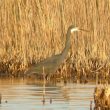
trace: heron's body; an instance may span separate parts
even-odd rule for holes
[[[38,74],[42,74],[43,72],[43,67],[44,69],[44,70],[46,74],[46,75],[50,75],[56,72],[56,71],[59,67],[61,63],[62,65],[62,63],[66,57],[68,53],[70,46],[70,36],[72,32],[77,31],[78,31],[78,28],[75,28],[73,25],[69,27],[66,35],[66,40],[65,47],[62,52],[63,53],[57,54],[59,55],[55,55],[46,59],[42,61],[37,64],[31,66],[28,70],[27,72],[26,70],[26,75],[34,73]]]
[[[36,64],[34,64],[30,67],[26,73],[27,75],[30,74],[34,73],[41,74],[43,73],[43,68],[44,66],[44,70],[46,74],[48,74],[55,73],[55,72],[59,66],[61,61],[60,56],[61,58],[61,54],[57,55],[53,56],[55,57],[50,57]]]

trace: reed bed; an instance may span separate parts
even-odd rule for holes
[[[107,74],[109,77],[110,61],[110,38],[109,40],[110,32],[110,0],[53,0],[1,0],[0,3],[0,61],[0,75],[17,76],[22,76],[23,73],[30,64],[39,62],[44,59],[48,57],[61,52],[64,47],[66,38],[65,34],[69,25],[73,24],[76,26],[89,30],[89,32],[77,32],[71,35],[71,48],[66,59],[58,72],[60,72],[58,77],[73,77],[77,79],[82,77],[86,78],[96,78],[96,71],[103,76]]]
[[[110,88],[106,86],[107,87],[96,87],[94,93],[94,103],[95,105],[94,110],[109,110],[110,108]]]

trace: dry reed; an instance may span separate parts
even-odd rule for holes
[[[0,68],[1,74],[8,73],[12,75],[18,76],[22,74],[29,64],[38,62],[54,54],[60,53],[64,47],[65,42],[66,38],[65,34],[69,25],[73,24],[78,27],[90,30],[90,33],[82,32],[74,33],[71,37],[71,48],[68,55],[68,59],[69,60],[65,61],[64,71],[66,67],[66,72],[61,74],[66,77],[74,76],[80,78],[83,74],[84,78],[91,77],[95,77],[94,72],[92,72],[96,70],[101,67],[103,67],[98,72],[102,73],[102,75],[106,71],[105,66],[109,71],[110,61],[109,55],[110,49],[110,41],[109,37],[110,33],[110,0],[66,0],[9,0],[1,0],[0,3],[0,42]],[[99,72],[103,70],[104,72]],[[70,73],[69,75],[66,73]]]

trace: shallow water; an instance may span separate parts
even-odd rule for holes
[[[63,82],[55,83],[50,83],[46,84],[45,91],[45,103],[44,105],[42,101],[43,97],[43,89],[44,91],[43,84],[41,83],[36,81],[24,80],[0,80],[0,92],[2,95],[2,102],[0,105],[0,110],[89,110],[90,108],[90,101],[94,100],[93,99],[93,93],[95,85],[96,84],[91,83],[87,84],[75,84],[70,82],[65,85]],[[50,104],[50,100],[52,99],[52,101]]]

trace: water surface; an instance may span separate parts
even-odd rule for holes
[[[25,80],[9,80],[3,79],[5,80],[0,80],[0,92],[2,95],[2,104],[0,104],[0,110],[89,110],[90,108],[90,101],[94,100],[93,99],[93,93],[95,85],[96,84],[91,83],[87,84],[75,84],[71,82],[67,83],[66,86],[63,82],[55,83],[50,83],[46,84],[45,91],[46,95],[45,96],[45,103],[44,105],[42,101],[43,99],[43,92],[44,88],[43,87],[43,83],[40,83],[34,80],[35,81]]]

